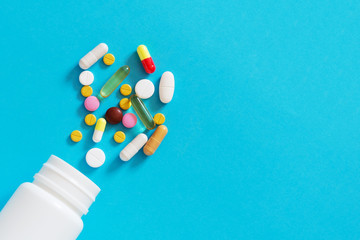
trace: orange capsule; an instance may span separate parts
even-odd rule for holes
[[[144,68],[147,73],[149,74],[153,73],[156,69],[155,65],[146,46],[144,45],[140,45],[139,47],[138,45],[137,52]]]
[[[157,149],[168,132],[168,130],[166,126],[164,125],[159,125],[153,134],[147,142],[143,149],[144,153],[145,154],[149,156],[153,154],[154,154]]]

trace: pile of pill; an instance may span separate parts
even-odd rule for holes
[[[153,117],[142,100],[152,98],[155,91],[155,86],[149,79],[140,79],[134,87],[135,93],[131,95],[133,88],[128,84],[123,84],[120,88],[120,93],[124,96],[132,95],[127,98],[123,98],[119,103],[119,107],[112,107],[107,110],[104,116],[98,119],[93,113],[88,113],[84,119],[86,125],[91,126],[95,125],[92,140],[96,143],[101,141],[107,124],[118,124],[122,123],[124,127],[129,129],[134,127],[138,122],[138,117],[147,130],[151,130],[158,126],[149,139],[147,135],[143,133],[139,133],[131,142],[124,147],[119,156],[122,161],[128,161],[138,152],[143,148],[144,154],[148,156],[153,155],[167,134],[168,130],[164,124],[165,120],[164,114],[158,113]],[[95,112],[99,107],[101,102],[117,89],[130,72],[130,67],[126,65],[119,68],[102,87],[98,95],[94,96],[93,91],[90,85],[94,82],[94,76],[92,72],[87,70],[101,58],[102,58],[105,65],[112,65],[115,61],[115,56],[108,52],[108,47],[105,43],[101,43],[79,60],[79,67],[84,70],[79,76],[79,80],[82,85],[81,94],[85,97],[84,106],[88,112]],[[159,87],[159,97],[161,102],[165,104],[170,102],[173,97],[175,86],[174,74],[166,70],[161,77]],[[150,53],[145,45],[140,45],[137,49],[138,55],[146,73],[151,74],[155,72],[156,68]],[[87,153],[85,158],[87,163],[90,167],[97,168],[103,165],[105,161],[105,153],[99,148],[92,148]],[[113,135],[113,140],[117,143],[121,143],[125,141],[127,135],[122,131],[118,131]],[[82,133],[78,130],[74,130],[70,136],[71,140],[78,143],[82,138]],[[137,114],[129,113],[123,114],[123,112],[129,109],[131,106]]]

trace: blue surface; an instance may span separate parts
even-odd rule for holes
[[[360,56],[359,1],[284,1],[238,1],[234,0],[214,1],[103,1],[40,1],[10,1],[0,7],[1,55],[1,118],[0,205],[2,206],[21,182],[29,181],[51,154],[57,155],[76,167],[98,184],[103,190],[85,218],[85,228],[79,239],[336,239],[360,239],[360,160],[359,122],[360,108]],[[173,101],[166,105],[161,104],[156,93],[146,103],[152,113],[161,112],[165,114],[169,133],[154,156],[147,158],[142,152],[128,163],[122,163],[118,157],[119,151],[137,134],[136,130],[127,131],[127,142],[119,145],[113,142],[112,136],[116,130],[124,130],[123,126],[112,126],[107,129],[101,143],[96,144],[106,152],[106,164],[96,171],[87,167],[84,157],[88,149],[95,145],[91,142],[92,128],[84,125],[83,118],[86,113],[80,92],[78,60],[100,42],[105,42],[116,57],[116,63],[108,68],[100,61],[90,69],[95,75],[94,89],[97,93],[105,81],[122,65],[129,64],[132,72],[124,82],[134,86],[137,80],[148,77],[157,86],[162,73],[168,69],[175,74],[176,89]],[[146,75],[135,51],[139,44],[147,44],[158,70],[152,75]],[[117,105],[121,97],[117,91],[103,102],[96,115],[101,116],[108,107]],[[82,130],[85,139],[74,145],[69,139],[69,134],[76,129]]]

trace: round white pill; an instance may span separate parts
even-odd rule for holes
[[[138,97],[142,99],[147,99],[151,97],[154,93],[155,89],[154,85],[150,80],[146,79],[141,79],[143,80],[138,81],[135,87],[135,92]]]
[[[95,168],[97,168],[103,165],[105,161],[105,154],[101,149],[97,148],[93,148],[89,150],[86,155],[86,161],[89,166]]]
[[[92,72],[88,71],[84,71],[80,74],[79,79],[80,83],[85,86],[90,85],[92,84],[94,80],[94,76]]]

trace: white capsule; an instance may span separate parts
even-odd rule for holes
[[[147,99],[151,97],[154,93],[155,89],[154,85],[150,80],[146,79],[141,79],[143,80],[138,81],[136,85],[135,86],[135,92],[138,97],[142,99]]]
[[[99,118],[95,127],[94,133],[93,134],[93,138],[92,138],[95,143],[97,143],[101,141],[103,134],[105,130],[106,124],[106,120],[104,118],[100,118],[100,120]]]
[[[161,102],[165,103],[169,103],[172,100],[174,92],[175,87],[175,83],[174,76],[171,72],[167,71],[165,72],[164,72],[160,80],[159,91],[159,95]]]
[[[81,68],[85,70],[89,68],[94,64],[102,57],[108,52],[108,47],[105,43],[101,43],[97,46],[83,57],[79,62],[80,69]]]
[[[83,71],[79,76],[79,80],[82,85],[87,86],[85,85],[90,85],[92,84],[94,80],[94,76],[92,72],[88,71]]]
[[[119,156],[122,161],[127,161],[131,159],[146,143],[148,139],[148,138],[145,134],[141,133],[135,137],[125,148],[121,151]]]
[[[104,152],[101,149],[97,148],[93,148],[89,150],[86,155],[86,161],[89,166],[95,168],[97,168],[103,165],[105,161],[106,157]]]

